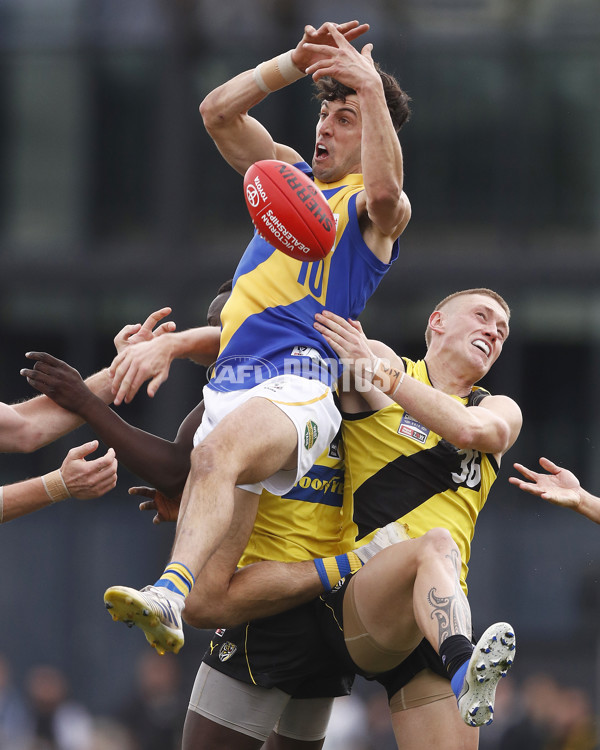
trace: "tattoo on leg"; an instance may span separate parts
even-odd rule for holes
[[[452,561],[456,575],[455,580],[455,591],[449,596],[437,596],[435,587],[431,588],[427,595],[428,601],[432,608],[431,618],[438,621],[438,644],[450,636],[460,634],[471,638],[471,616],[469,604],[460,584],[459,575],[458,552],[454,549],[449,556]]]

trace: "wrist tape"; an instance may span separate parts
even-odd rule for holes
[[[58,502],[71,497],[69,490],[62,476],[61,470],[58,469],[41,477],[45,490],[52,503]]]

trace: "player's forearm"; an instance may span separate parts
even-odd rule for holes
[[[197,628],[230,627],[254,619],[275,615],[309,601],[322,593],[323,587],[313,561],[289,563],[270,561],[256,563],[240,569],[232,576],[227,591],[216,596],[203,595],[200,591],[195,592],[198,582],[195,585],[193,595],[187,599],[184,616],[187,623]]]
[[[0,489],[1,500],[0,501],[0,522],[5,523],[19,517],[35,511],[52,504],[52,500],[47,493],[41,477],[37,477],[14,484],[7,485]]]
[[[182,359],[189,358],[199,364],[207,366],[214,362],[218,355],[220,342],[220,329],[215,326],[204,326],[175,333],[165,334],[161,338],[170,337],[167,341],[170,345],[171,359]]]
[[[112,403],[113,395],[111,389],[112,382],[108,373],[108,368],[104,368],[104,369],[85,379],[85,383],[92,393],[93,393],[106,404]]]
[[[363,121],[361,151],[362,168],[369,215],[372,221],[384,232],[390,234],[400,221],[409,204],[402,198],[404,173],[402,149],[389,115],[383,91],[380,85],[367,88],[360,93],[361,111]]]
[[[511,445],[511,432],[509,423],[490,410],[479,407],[467,408],[458,399],[408,376],[404,371],[404,366],[400,359],[396,357],[387,364],[381,360],[378,364],[373,383],[379,387],[415,419],[428,428],[459,448],[469,448],[488,453],[503,453]]]
[[[256,82],[253,69],[241,73],[221,85],[212,91],[205,97],[200,106],[200,113],[207,131],[211,134],[224,130],[232,126],[240,117],[245,116],[249,109],[256,105],[266,97],[267,92],[261,91]]]
[[[189,451],[180,446],[144,431],[127,423],[113,410],[96,397],[92,395],[81,408],[81,414],[100,439],[108,446],[114,448],[118,461],[144,481],[155,487],[168,497],[174,497],[182,491],[189,469]]]
[[[84,422],[80,415],[61,407],[45,395],[41,395],[12,406],[21,420],[11,435],[7,436],[6,440],[0,440],[0,450],[7,452],[32,452],[52,442],[74,430]],[[105,369],[87,378],[86,385],[105,403],[110,403],[112,399],[108,370]]]

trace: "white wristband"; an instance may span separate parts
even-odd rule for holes
[[[394,399],[393,398],[401,386],[406,375],[406,371],[404,371],[398,381],[395,387],[390,395],[390,398]]]

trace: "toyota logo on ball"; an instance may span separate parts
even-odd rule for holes
[[[253,184],[249,184],[246,189],[246,194],[248,202],[252,207],[257,207],[260,201],[260,195],[257,189]]]

